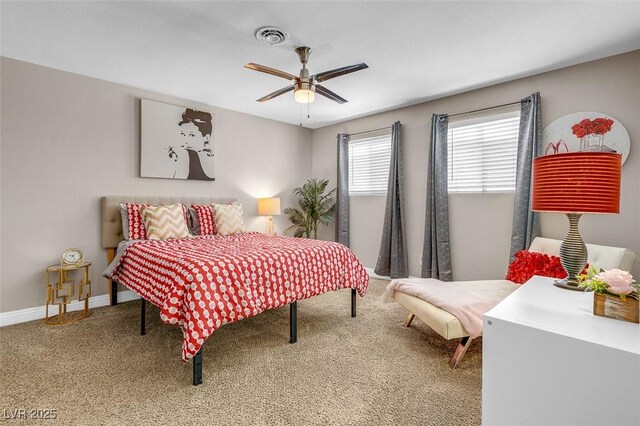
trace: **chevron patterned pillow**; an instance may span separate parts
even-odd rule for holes
[[[154,240],[160,240],[191,237],[185,218],[183,208],[181,204],[170,204],[172,205],[149,206],[141,209],[142,217],[146,231],[147,239]]]
[[[242,204],[235,202],[234,203],[224,204],[212,204],[217,235],[222,235],[222,236],[239,234],[247,231],[243,220],[243,209]]]

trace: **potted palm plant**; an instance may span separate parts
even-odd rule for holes
[[[299,208],[286,208],[284,212],[292,224],[285,231],[285,233],[292,233],[294,237],[317,238],[319,224],[329,224],[333,223],[334,217],[333,215],[335,207],[335,188],[326,193],[327,188],[329,181],[326,179],[319,180],[315,179],[310,179],[301,187],[297,187],[293,191],[297,201]]]

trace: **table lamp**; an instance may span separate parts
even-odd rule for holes
[[[554,283],[558,287],[579,290],[577,278],[587,263],[587,248],[579,233],[578,224],[581,215],[585,213],[619,213],[621,168],[621,155],[616,153],[590,152],[572,152],[545,156],[534,159],[533,172],[532,210],[539,212],[561,212],[567,215],[570,226],[569,231],[561,245],[560,252],[561,263],[568,275],[566,279]]]
[[[258,215],[263,216],[267,216],[266,231],[265,233],[268,235],[275,235],[274,227],[273,222],[273,215],[281,215],[280,204],[280,198],[258,198]]]

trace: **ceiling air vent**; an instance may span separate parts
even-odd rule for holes
[[[271,45],[275,45],[283,43],[287,39],[287,34],[279,28],[271,26],[266,26],[257,29],[255,35],[257,39],[267,44]]]

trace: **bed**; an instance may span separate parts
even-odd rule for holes
[[[202,383],[202,344],[215,330],[226,324],[257,315],[266,310],[290,305],[290,343],[297,342],[297,301],[338,289],[351,289],[351,317],[356,316],[356,293],[363,297],[368,287],[368,274],[353,253],[345,246],[334,242],[266,235],[254,232],[225,236],[211,235],[169,240],[137,240],[123,241],[119,204],[125,202],[145,204],[163,204],[180,203],[187,205],[232,202],[232,199],[193,197],[133,197],[107,196],[102,199],[103,228],[102,233],[103,246],[107,249],[109,265],[104,275],[111,280],[111,305],[117,304],[117,283],[121,283],[141,297],[141,335],[145,334],[144,315],[147,301],[158,307],[163,322],[181,327],[183,334],[182,358],[185,362],[193,360],[193,385]]]

